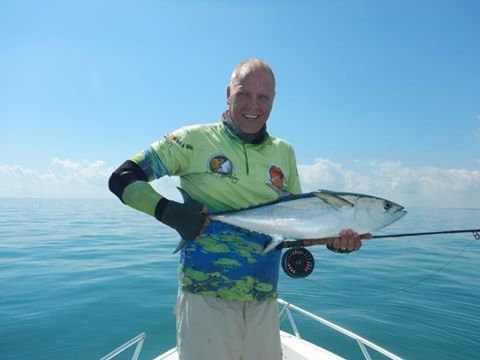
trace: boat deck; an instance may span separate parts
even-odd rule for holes
[[[313,359],[322,360],[346,360],[330,352],[309,342],[281,330],[280,332],[282,347],[282,360],[309,360]],[[165,353],[153,359],[154,360],[178,360],[178,354],[175,347]]]

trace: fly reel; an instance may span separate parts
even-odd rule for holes
[[[285,273],[289,276],[293,278],[304,278],[308,276],[313,272],[315,264],[314,258],[311,252],[304,248],[300,247],[295,247],[287,250],[283,255],[281,261],[282,267]]]

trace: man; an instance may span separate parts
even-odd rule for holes
[[[301,193],[294,152],[288,143],[267,134],[266,127],[275,97],[275,80],[273,72],[265,62],[257,59],[250,59],[239,64],[233,72],[227,91],[228,110],[224,112],[219,123],[184,127],[168,135],[120,166],[110,177],[109,187],[125,204],[151,215],[176,230],[186,242],[181,248],[180,285],[176,311],[177,319],[177,348],[181,360],[280,360],[281,356],[277,303],[276,304],[280,251],[274,251],[262,256],[263,245],[270,237],[208,219],[207,212],[238,210],[276,199],[281,196]],[[148,182],[166,175],[180,177],[181,188],[191,197],[183,205],[167,199],[155,192]],[[359,249],[361,245],[361,236],[347,229],[330,247],[333,251],[346,252]]]

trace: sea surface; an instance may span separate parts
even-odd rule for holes
[[[148,332],[140,359],[150,359],[175,346],[175,319],[172,312],[176,297],[178,256],[171,254],[177,243],[176,233],[148,216],[126,207],[117,200],[0,199],[0,359],[98,359],[143,331]],[[480,242],[470,234],[459,234],[372,240],[366,241],[360,251],[349,254],[335,254],[322,247],[310,247],[316,259],[315,272],[308,279],[292,279],[282,273],[279,288],[281,298],[340,325],[407,359],[480,359]],[[411,208],[407,216],[378,234],[474,228],[480,227],[480,209],[445,209]],[[319,344],[349,359],[362,359],[362,354],[355,342],[322,328],[311,320],[295,317],[302,337]],[[131,358],[133,351],[118,359]],[[286,319],[285,329],[290,330]]]

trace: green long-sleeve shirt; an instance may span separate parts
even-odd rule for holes
[[[231,132],[221,121],[220,123],[184,127],[166,136],[132,158],[146,174],[149,181],[165,176],[179,176],[181,187],[193,198],[205,205],[210,212],[236,210],[275,200],[280,196],[301,193],[294,152],[290,145],[282,140],[268,135],[260,144],[247,144]],[[263,244],[269,239],[266,235],[254,233],[213,221],[198,240],[188,242],[182,251],[181,272],[180,280],[184,290],[205,295],[221,297],[229,300],[246,301],[275,299],[277,286],[280,255],[279,250],[262,256]],[[124,195],[124,202],[137,208],[141,208],[140,204],[132,204],[136,198],[135,183],[130,185]],[[155,199],[148,207],[152,210],[157,200]]]

